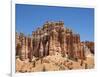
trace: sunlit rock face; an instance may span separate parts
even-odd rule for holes
[[[28,58],[31,62],[31,60],[33,56],[37,57],[41,58],[39,57],[44,57],[50,55],[55,55],[56,51],[57,52],[62,54],[62,56],[66,56],[71,59],[77,60],[78,59],[85,59],[85,55],[84,46],[85,43],[80,42],[80,36],[79,34],[75,34],[72,30],[69,29],[64,27],[64,22],[60,21],[56,22],[47,22],[40,28],[36,29],[36,31],[33,31],[31,36],[26,36],[22,33],[18,34],[17,32],[16,35],[16,56],[19,56],[21,60],[24,60]],[[93,53],[94,51],[92,49],[91,45],[86,45],[89,49],[90,47]]]

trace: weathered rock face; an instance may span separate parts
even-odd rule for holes
[[[86,46],[90,49],[91,53],[95,54],[94,53],[94,42],[93,42],[88,41],[84,42]]]
[[[42,28],[38,28],[37,30],[32,32],[32,36],[29,37],[24,35],[21,32],[20,34],[16,33],[16,55],[18,55],[19,56],[21,60],[23,60],[27,58],[32,59],[32,56],[38,57],[42,57],[50,55],[55,55],[55,52],[59,52],[60,53],[64,56],[66,56],[66,55],[70,58],[76,59],[80,58],[78,59],[84,59],[85,57],[84,52],[84,48],[80,41],[80,36],[79,34],[75,34],[72,32],[73,31],[67,28],[64,28],[64,23],[61,21],[57,22],[46,22],[43,26]]]

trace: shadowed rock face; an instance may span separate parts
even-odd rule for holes
[[[84,47],[84,43],[83,45],[80,41],[80,35],[78,34],[73,33],[72,30],[68,29],[69,28],[64,28],[64,22],[60,21],[56,22],[47,22],[42,26],[44,27],[39,28],[35,31],[33,31],[31,36],[26,36],[22,33],[18,34],[17,32],[16,35],[16,56],[19,56],[21,60],[23,60],[29,58],[31,60],[33,56],[38,57],[42,57],[50,55],[55,55],[55,52],[59,52],[60,53],[64,56],[66,56],[66,54],[69,58],[76,59],[83,59],[85,58]]]
[[[89,41],[85,41],[87,42],[84,42],[86,46],[90,49],[90,52],[94,54],[94,42]]]

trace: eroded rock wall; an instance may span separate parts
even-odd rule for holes
[[[79,59],[83,59],[85,58],[84,51],[84,43],[83,45],[80,41],[80,35],[78,34],[73,33],[72,30],[68,29],[69,28],[64,28],[64,22],[60,21],[56,22],[47,22],[42,26],[44,27],[39,28],[35,31],[33,31],[31,36],[25,36],[24,34],[20,33],[21,34],[16,33],[16,55],[20,57],[21,61],[22,60],[29,58],[31,61],[32,57],[33,56],[38,57],[42,57],[50,55],[55,55],[55,52],[58,52],[62,54],[62,56],[68,56],[68,57],[76,60]]]

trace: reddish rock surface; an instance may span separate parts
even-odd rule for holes
[[[22,33],[17,33],[16,31],[16,56],[22,61],[26,61],[24,60],[29,59],[29,61],[32,61],[33,57],[33,56],[37,58],[42,58],[48,56],[53,56],[57,53],[56,52],[62,55],[62,57],[66,57],[67,55],[67,58],[73,60],[77,61],[78,59],[83,60],[87,59],[86,58],[86,55],[85,55],[87,51],[85,48],[87,47],[88,51],[90,50],[93,54],[94,52],[94,43],[92,42],[85,42],[85,43],[80,41],[80,36],[79,34],[75,34],[72,30],[64,27],[64,22],[60,21],[56,22],[47,22],[42,26],[44,27],[39,28],[32,32],[32,35],[28,36],[27,36]],[[66,64],[68,63],[65,63],[66,67],[67,66]]]

